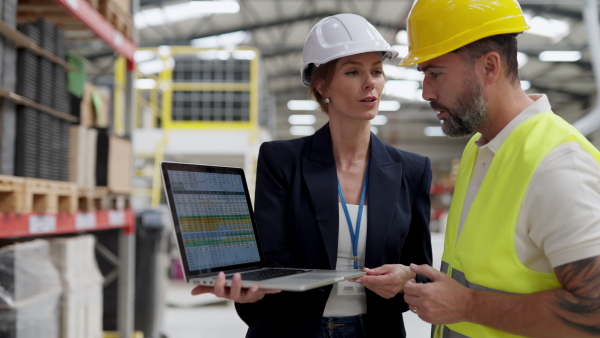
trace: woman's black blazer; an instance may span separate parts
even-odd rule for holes
[[[327,124],[313,135],[293,140],[267,142],[261,145],[258,160],[255,197],[255,213],[261,245],[268,265],[305,268],[335,269],[338,244],[338,201],[337,178],[329,125]],[[429,158],[403,151],[382,143],[375,135],[371,133],[370,146],[370,162],[365,267],[373,268],[388,264],[432,264],[429,227],[431,171]],[[250,326],[246,337],[315,337],[332,285],[305,292],[283,292],[271,295],[254,304],[236,304],[237,313]],[[369,337],[405,337],[402,313],[408,309],[401,294],[387,300],[367,289],[367,304],[366,329]],[[427,281],[421,276],[417,276],[423,282]]]

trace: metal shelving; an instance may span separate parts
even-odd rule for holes
[[[47,214],[29,213],[25,214],[9,213],[3,213],[1,217],[0,228],[0,238],[29,237],[36,237],[40,236],[94,231],[123,228],[127,232],[135,232],[135,223],[133,211],[130,209],[126,210],[112,210],[89,212]]]
[[[128,206],[124,208],[107,208],[89,211],[77,211],[77,192],[74,193],[74,201],[68,211],[58,210],[59,206],[39,211],[31,208],[19,209],[26,198],[31,199],[56,197],[53,203],[60,204],[64,196],[57,196],[52,187],[43,192],[31,196],[27,185],[30,179],[16,176],[0,176],[0,238],[31,238],[62,234],[89,232],[112,229],[121,229],[119,237],[119,253],[118,272],[119,276],[118,293],[119,310],[117,314],[117,324],[120,336],[129,338],[133,331],[133,262],[135,235],[135,219],[133,210]],[[43,4],[33,4],[27,1],[19,5],[19,11],[29,8],[37,12],[38,17],[43,18],[58,10],[66,13],[65,20],[80,22],[115,51],[127,59],[129,68],[133,68],[136,45],[130,38],[123,35],[95,9],[84,0],[53,0]],[[2,23],[3,16],[0,20],[0,38],[18,48],[23,48],[37,57],[41,57],[48,71],[59,68],[61,74],[74,69],[64,60],[54,54],[62,55],[66,48],[65,44],[53,45],[54,51],[43,48],[43,40],[38,43],[16,29],[16,20]],[[57,104],[55,91],[45,93],[44,102],[40,102],[38,97],[26,97],[15,93],[15,88],[0,87],[0,98],[8,99],[18,105],[30,107],[46,113],[65,122],[78,122],[78,118],[68,114],[68,105]],[[67,186],[68,182],[55,183]],[[58,160],[66,160],[63,156]]]

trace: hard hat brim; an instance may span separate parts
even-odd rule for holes
[[[389,48],[384,50],[380,49],[374,50],[366,48],[364,51],[353,52],[345,54],[343,52],[340,56],[322,60],[316,60],[312,62],[307,63],[306,66],[301,66],[301,77],[303,84],[308,87],[310,83],[312,76],[318,67],[334,60],[339,59],[343,57],[360,54],[373,52],[377,53],[381,53],[381,57],[382,61],[388,59],[392,60],[396,58],[399,54],[399,52],[393,49]]]

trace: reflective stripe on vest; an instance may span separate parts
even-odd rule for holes
[[[446,326],[442,326],[442,336],[440,337],[447,338],[468,338],[470,337],[461,334],[452,330]]]
[[[465,272],[460,271],[456,269],[452,269],[450,276],[460,284],[471,289],[485,291],[490,291],[503,293],[508,294],[518,294],[514,293],[496,289],[494,289],[487,287],[468,281],[464,273]],[[441,271],[448,274],[449,263],[442,261],[441,266]]]
[[[560,284],[553,273],[542,273],[531,270],[520,262],[515,249],[515,229],[521,205],[534,173],[539,165],[549,152],[565,142],[577,142],[600,163],[600,153],[574,128],[552,112],[546,112],[534,116],[521,123],[506,139],[495,154],[466,218],[459,238],[458,230],[463,206],[475,164],[478,149],[474,142],[479,138],[479,134],[475,135],[465,148],[461,161],[448,217],[443,256],[442,270],[462,284],[472,289],[519,294],[527,294],[544,290],[560,288]],[[477,324],[463,322],[436,327],[434,337],[518,337]]]

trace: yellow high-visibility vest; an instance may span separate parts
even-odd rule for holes
[[[576,141],[600,163],[600,153],[583,135],[561,118],[550,111],[533,116],[522,123],[506,138],[495,155],[465,220],[460,236],[458,234],[460,219],[467,190],[472,176],[478,149],[475,142],[481,135],[476,135],[470,140],[464,151],[456,181],[454,193],[448,216],[444,252],[442,258],[442,270],[463,285],[473,289],[518,294],[527,294],[562,287],[553,273],[542,273],[531,270],[522,264],[517,255],[515,244],[515,230],[520,208],[531,180],[538,166],[548,153],[564,142]],[[518,337],[478,324],[464,322],[435,327],[434,336],[446,338],[465,337]]]

